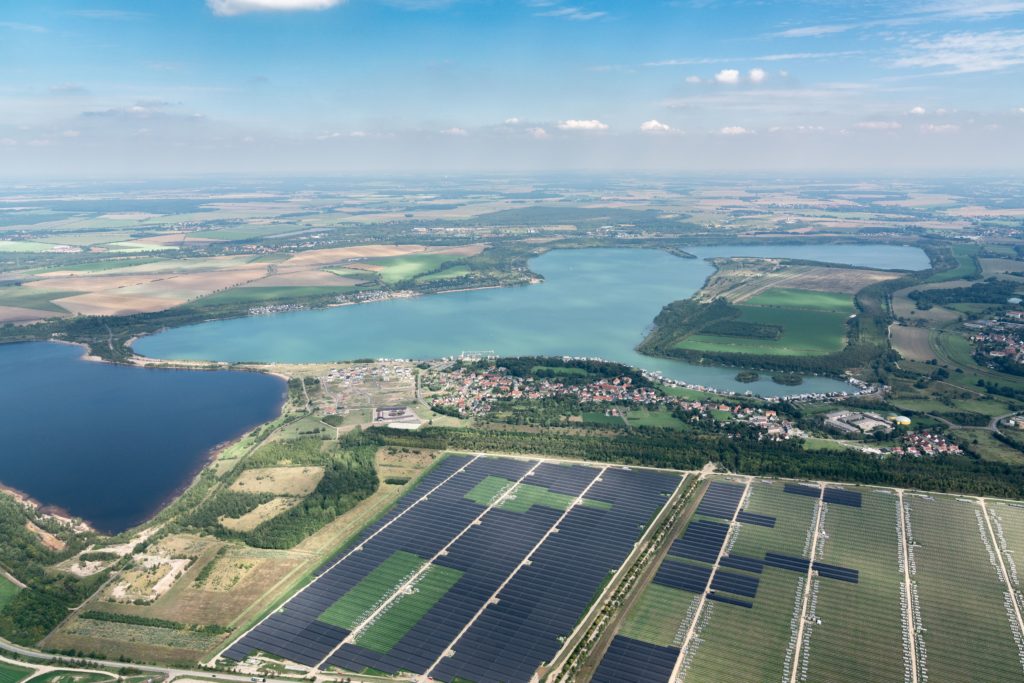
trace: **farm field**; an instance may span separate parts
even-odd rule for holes
[[[33,673],[32,669],[27,668],[11,664],[4,662],[0,662],[0,683],[18,683],[26,678]]]
[[[30,679],[31,683],[102,683],[116,680],[113,676],[96,673],[90,673],[71,671],[64,671],[58,670],[45,673]]]
[[[852,295],[839,293],[775,287],[744,301],[749,305],[817,310],[845,313],[852,313],[853,305]]]
[[[702,333],[692,335],[675,344],[679,348],[698,351],[730,352],[757,355],[820,355],[842,350],[845,343],[847,313],[817,310],[739,305],[741,313],[736,322],[782,329],[777,338],[760,338]]]
[[[19,589],[18,586],[13,583],[1,574],[0,575],[0,611],[13,600]]]

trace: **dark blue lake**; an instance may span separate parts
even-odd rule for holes
[[[144,521],[184,488],[208,459],[211,449],[278,415],[286,390],[283,380],[260,373],[220,371],[216,372],[146,369],[84,361],[80,347],[48,343],[0,345],[0,482],[29,495],[44,505],[57,506],[104,532],[116,533]]]

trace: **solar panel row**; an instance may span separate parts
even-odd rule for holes
[[[772,516],[748,512],[746,511],[740,511],[737,515],[737,521],[741,522],[770,528],[774,528],[776,522],[776,518]]]
[[[611,510],[579,506],[572,509],[552,535],[500,592],[497,603],[488,607],[454,647],[455,655],[442,661],[431,674],[436,680],[451,681],[457,678],[482,683],[513,683],[529,681],[542,663],[551,661],[560,648],[562,639],[570,634],[609,575],[620,567],[650,522],[679,482],[679,476],[651,471],[607,470],[587,494],[587,498],[611,503]]]
[[[816,486],[810,486],[801,484],[789,483],[784,484],[784,492],[792,494],[818,498],[821,494],[821,489]]]
[[[534,505],[525,513],[494,509],[490,511],[480,525],[474,526],[435,563],[464,573],[459,581],[386,653],[378,653],[356,645],[346,644],[329,659],[328,665],[359,671],[367,667],[395,673],[402,670],[423,673],[446,651],[451,643],[562,515],[559,510]],[[568,495],[578,496],[598,475],[600,470],[587,467],[542,464],[527,481],[532,485],[557,490]]]
[[[653,579],[655,583],[666,586],[686,590],[697,593],[701,593],[706,589],[711,573],[711,566],[706,566],[674,561],[664,561]]]
[[[728,532],[729,526],[725,524],[703,520],[697,520],[690,523],[682,537],[672,543],[668,554],[672,556],[696,560],[713,564],[720,552]]]
[[[223,654],[227,658],[241,660],[258,649],[308,666],[318,665],[348,634],[348,630],[325,624],[319,619],[324,612],[386,560],[400,550],[427,560],[445,546],[479,515],[483,508],[465,498],[466,493],[487,476],[502,476],[516,480],[536,463],[507,459],[478,459],[466,464],[465,468],[422,500],[418,500],[449,475],[431,477],[432,485],[422,482],[416,487],[406,514],[392,516],[390,526],[378,525],[379,533],[364,532],[355,549],[327,569],[312,583],[286,603],[283,609],[245,636]]]
[[[698,515],[728,519],[732,519],[734,513],[739,504],[745,489],[742,485],[725,482],[712,482],[705,493],[696,511]]]
[[[752,598],[756,597],[759,580],[757,576],[752,576],[733,572],[729,572],[719,569],[715,574],[712,583],[711,588],[716,591],[723,591],[737,595]]]
[[[613,640],[592,679],[592,683],[664,683],[669,680],[679,652],[677,648],[659,646],[617,635]]]
[[[759,574],[763,572],[763,561],[736,555],[729,555],[721,558],[720,562],[720,566],[747,571]]]
[[[735,598],[715,593],[709,593],[707,597],[710,600],[743,607],[748,609],[753,607],[753,603]]]
[[[813,566],[820,576],[852,583],[859,583],[859,571],[857,570],[818,562],[814,562]]]
[[[833,503],[860,508],[862,504],[862,496],[861,492],[829,487],[825,489],[824,502],[829,503]]]

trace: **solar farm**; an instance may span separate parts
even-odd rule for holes
[[[862,681],[1024,681],[1021,584],[1014,558],[1024,552],[1024,504],[862,487],[790,483],[737,477],[713,479],[682,533],[675,539],[654,575],[623,616],[604,653],[597,651],[593,683],[636,683],[764,681],[836,683]]]
[[[596,599],[685,480],[679,473],[512,458],[448,455],[388,512],[322,568],[311,582],[226,649],[220,656],[237,662],[258,655],[296,663],[311,670],[418,676],[444,682],[507,683],[530,681],[539,667],[552,661]]]

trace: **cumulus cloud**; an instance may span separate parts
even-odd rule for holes
[[[918,115],[918,116],[926,114],[926,109],[921,106],[915,106],[910,109],[908,113],[912,115]]]
[[[685,81],[690,84],[698,84],[702,82],[702,80],[699,76],[695,75],[690,76],[686,77]]]
[[[744,135],[753,133],[753,131],[741,126],[727,126],[720,129],[720,134],[730,136]]]
[[[726,84],[735,84],[739,82],[740,78],[740,72],[736,69],[723,69],[714,75],[714,80],[719,83]]]
[[[517,117],[512,117],[505,119],[504,124],[512,126],[517,125],[522,121]]]
[[[601,131],[608,130],[609,126],[601,121],[594,119],[589,120],[569,119],[558,123],[558,128],[562,130],[585,131]]]
[[[893,121],[863,121],[855,124],[854,127],[858,129],[865,130],[885,131],[890,130],[896,130],[902,128],[902,126],[899,122]]]
[[[207,0],[207,4],[214,13],[221,16],[234,16],[254,12],[278,11],[325,10],[340,4],[346,0]]]
[[[545,139],[549,137],[547,132],[544,128],[540,127],[532,127],[528,128],[526,132],[535,139]]]
[[[654,119],[642,123],[640,127],[640,131],[647,133],[663,133],[672,132],[673,128],[669,125],[658,121]]]
[[[469,132],[464,129],[459,127],[451,127],[441,131],[442,134],[452,136],[467,136]]]
[[[748,77],[751,82],[756,84],[761,83],[765,80],[766,76],[765,70],[761,68],[753,68],[748,72]]]

